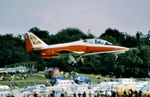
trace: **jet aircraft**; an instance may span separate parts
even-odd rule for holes
[[[36,52],[40,53],[40,54],[43,58],[48,59],[63,55],[68,55],[70,59],[72,59],[74,60],[72,56],[74,55],[78,55],[80,56],[79,59],[83,56],[95,54],[106,53],[122,53],[129,50],[129,49],[125,47],[112,45],[113,44],[105,40],[99,39],[85,39],[72,42],[64,43],[49,45],[48,45],[35,35],[32,33],[27,31],[25,40],[26,42],[26,51],[29,52]]]

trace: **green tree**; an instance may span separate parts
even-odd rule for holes
[[[122,74],[126,77],[137,76],[140,72],[139,68],[138,70],[139,66],[141,66],[143,64],[143,60],[137,55],[140,53],[138,49],[134,49],[134,50],[129,51],[124,54],[119,55],[118,60],[117,58],[118,64],[118,65],[123,67],[123,69],[121,73],[124,73]]]
[[[84,33],[80,30],[76,28],[65,28],[67,29],[63,29],[56,34],[55,36],[59,41],[61,43],[70,42],[82,39],[93,38],[94,36],[92,34],[88,33],[88,35]]]
[[[126,36],[126,38],[120,43],[122,46],[129,47],[136,47],[137,45],[137,41],[135,37],[133,36]]]
[[[139,58],[140,57],[143,61],[143,65],[139,68],[143,68],[145,72],[150,70],[150,59],[149,61],[150,57],[150,47],[148,46],[142,46],[140,50]]]
[[[0,41],[1,39],[0,44],[0,50],[1,58],[0,56],[1,67],[6,66],[4,65],[12,64],[18,62],[22,62],[29,61],[29,56],[25,51],[24,47],[24,43],[21,38],[20,36],[15,37],[14,38],[12,34],[5,34],[7,35],[0,36]]]
[[[141,49],[140,39],[140,35],[141,35],[139,31],[136,33],[137,42],[138,48]]]
[[[116,39],[117,42],[120,43],[125,39],[125,34],[121,32],[117,31],[119,30],[109,28],[104,32],[106,33],[103,33],[100,37],[108,36],[112,36],[115,40]]]
[[[106,39],[111,42],[118,45],[129,47],[135,47],[137,43],[136,38],[127,34],[124,32],[119,32],[118,30],[109,28],[107,29],[106,30],[100,37],[101,38]]]

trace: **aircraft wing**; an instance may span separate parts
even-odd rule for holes
[[[66,54],[75,55],[80,55],[85,53],[83,52],[81,52],[69,50],[61,50],[56,52],[60,54],[58,55],[66,55],[64,54],[68,55]]]
[[[121,50],[119,51],[112,51],[100,52],[88,53],[83,54],[82,56],[85,56],[98,54],[104,54],[108,53],[119,54],[124,53],[126,52]]]
[[[100,52],[96,52],[90,53],[80,52],[68,50],[62,50],[57,52],[60,54],[58,55],[63,56],[69,56],[67,55],[76,56],[80,56],[78,57],[82,56],[86,56],[98,54],[104,54],[109,53],[118,54],[125,53],[125,51],[123,50],[110,51]]]

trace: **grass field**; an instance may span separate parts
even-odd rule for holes
[[[15,74],[15,76],[13,80],[11,78],[12,75],[7,75],[6,80],[2,81],[0,81],[0,84],[8,85],[14,87],[12,86],[22,87],[36,84],[40,83],[41,84],[47,84],[49,81],[49,79],[45,78],[44,75],[43,71],[41,71],[35,74],[26,74],[27,78],[26,76],[26,78],[23,77],[25,74]],[[95,83],[96,83],[107,80],[110,80],[110,77],[104,77],[100,75],[88,74],[83,74],[79,73],[79,76],[88,76],[94,84]],[[66,79],[70,79],[72,78],[68,78]]]
[[[22,87],[35,84],[37,83],[46,84],[48,80],[48,79],[45,78],[45,77],[29,74],[25,74],[28,76],[26,78],[22,77],[24,74],[15,74],[15,76],[13,80],[11,79],[11,75],[7,75],[5,80],[1,81],[0,80],[0,84],[8,85],[14,87],[12,86]]]

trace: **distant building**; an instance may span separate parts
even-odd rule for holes
[[[57,68],[50,68],[46,69],[44,73],[46,78],[51,78],[53,76],[60,76],[61,75],[59,69]]]
[[[141,42],[145,42],[150,41],[150,32],[149,30],[148,34],[142,34],[142,32],[137,32],[137,34],[141,35],[139,37]],[[136,38],[137,38],[137,37],[136,36]]]
[[[141,35],[141,37],[139,38],[144,39],[149,39],[150,37],[150,35],[146,34],[148,35]]]
[[[17,66],[19,67],[9,68],[0,68],[0,73],[7,73],[5,74],[10,73],[18,73],[16,72],[21,73],[25,73],[29,71],[30,70],[23,66]]]

